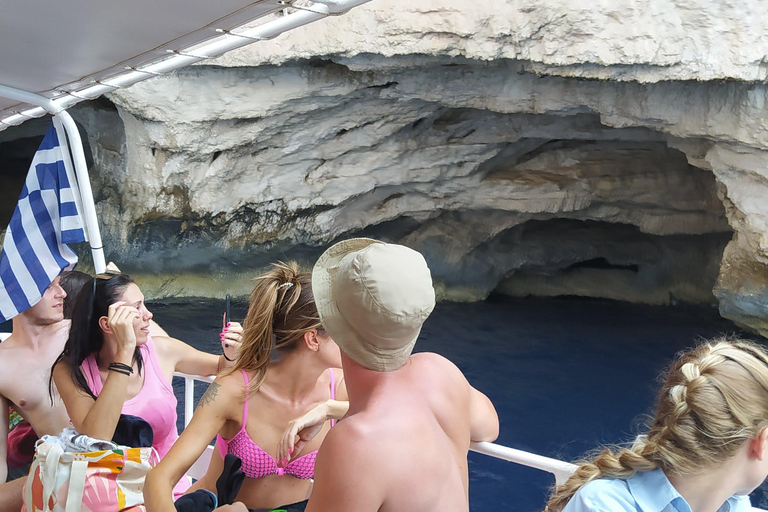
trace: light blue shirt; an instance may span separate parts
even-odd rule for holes
[[[567,504],[562,512],[691,512],[690,506],[671,484],[661,469],[647,472],[641,472],[626,480],[605,478],[595,480],[583,486]],[[718,510],[718,512],[748,512],[752,510],[748,495],[730,497]]]

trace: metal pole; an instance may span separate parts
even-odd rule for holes
[[[82,200],[83,210],[82,214],[87,227],[95,272],[100,274],[106,270],[106,264],[96,211],[81,138],[76,125],[70,114],[64,110],[55,115],[62,121],[70,143],[74,165]]]
[[[188,425],[192,418],[193,413],[194,409],[194,378],[187,376],[184,377],[185,385],[185,393],[184,416],[184,423],[185,427]]]
[[[73,158],[74,167],[81,196],[82,212],[93,257],[95,272],[100,273],[105,271],[106,266],[101,238],[97,220],[90,181],[86,165],[82,141],[74,121],[70,115],[59,105],[47,98],[40,95],[0,84],[0,96],[39,106],[57,117],[61,122],[66,132]]]

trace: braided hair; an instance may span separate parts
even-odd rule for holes
[[[592,460],[582,463],[565,484],[556,488],[547,505],[545,512],[559,512],[583,485],[598,478],[628,478],[639,472],[660,468],[669,474],[681,475],[695,473],[724,461],[734,455],[748,440],[753,438],[768,425],[768,354],[763,347],[749,341],[731,338],[719,338],[701,344],[695,348],[680,354],[670,368],[659,396],[655,418],[646,436],[642,436],[629,448],[605,448]]]

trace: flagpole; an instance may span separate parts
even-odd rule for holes
[[[83,214],[96,273],[101,273],[105,271],[106,267],[102,241],[98,224],[90,181],[88,173],[81,138],[76,125],[69,113],[48,98],[37,94],[0,84],[0,96],[39,106],[60,120],[67,135],[72,156],[83,208]]]
[[[74,121],[67,111],[63,110],[55,115],[62,123],[69,139],[78,186],[81,195],[83,210],[83,215],[93,258],[94,269],[97,274],[105,272],[106,266],[102,240],[100,234],[93,196],[80,134]]]

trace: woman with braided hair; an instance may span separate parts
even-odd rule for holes
[[[747,495],[768,476],[768,354],[762,346],[747,341],[723,338],[707,342],[681,354],[671,366],[660,394],[653,424],[647,434],[639,437],[631,447],[615,450],[605,449],[594,459],[581,465],[565,484],[557,488],[547,504],[546,512],[626,511],[659,512],[739,512],[752,510]]]

